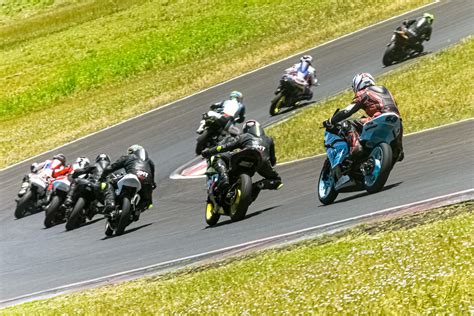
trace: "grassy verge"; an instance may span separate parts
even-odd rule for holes
[[[400,68],[377,79],[377,83],[387,86],[394,96],[397,102],[404,121],[404,134],[465,119],[474,117],[474,78],[472,74],[474,70],[474,62],[471,57],[474,53],[474,38],[470,37],[459,44],[435,55],[423,57],[411,64]],[[323,121],[331,116],[337,108],[343,108],[351,102],[353,95],[351,90],[331,98],[313,107],[304,110],[287,121],[268,129],[268,133],[274,137],[279,161],[286,161],[306,157],[325,152],[324,145],[324,130],[320,128]]]
[[[275,250],[269,250],[241,259],[216,264],[210,267],[115,285],[16,306],[0,312],[7,314],[96,314],[105,315],[128,314],[298,314],[314,313],[319,314],[468,314],[474,307],[474,234],[474,202],[466,203],[390,220],[381,223],[367,224],[331,237],[327,237]]]
[[[122,1],[87,1],[83,3],[73,3],[33,16],[29,19],[10,22],[0,28],[2,46],[0,72],[3,88],[0,92],[0,116],[2,143],[0,167],[7,165],[155,107],[295,52],[428,2],[428,0],[412,0],[402,1],[378,0],[370,6],[362,5],[364,0],[334,2],[330,0],[319,1],[310,5],[304,0],[286,0],[271,4],[264,0],[252,1],[204,1],[197,4],[191,1],[142,0],[128,6],[121,5]],[[301,41],[301,29],[305,29],[305,36],[309,41]],[[63,119],[58,112],[67,113],[71,119]],[[63,133],[51,133],[51,125]],[[71,14],[71,12],[92,12],[89,14]],[[381,13],[378,7],[385,7]]]

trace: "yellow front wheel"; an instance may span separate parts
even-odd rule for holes
[[[209,201],[206,206],[206,212],[205,216],[206,222],[209,226],[214,226],[218,221],[220,217],[220,214],[217,213],[217,209],[216,211],[213,203]]]
[[[270,109],[270,115],[276,115],[280,112],[282,107],[285,105],[286,97],[280,93],[279,93],[276,98],[272,101]]]

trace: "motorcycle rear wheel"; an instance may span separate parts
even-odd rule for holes
[[[65,227],[67,231],[72,230],[79,227],[83,219],[84,215],[83,216],[83,211],[85,204],[85,200],[83,197],[79,197],[79,198],[75,204],[73,209],[68,219],[67,220]]]
[[[337,197],[338,193],[334,187],[335,182],[332,174],[331,173],[331,169],[329,161],[326,159],[320,174],[318,184],[318,197],[321,203],[325,205],[328,205],[333,203]]]
[[[388,179],[392,166],[392,150],[390,146],[386,143],[381,143],[374,148],[370,154],[369,159],[374,159],[375,165],[370,175],[364,175],[364,186],[368,193],[374,193],[378,192],[382,190],[385,184]]]
[[[220,218],[220,214],[219,214],[215,211],[215,207],[213,203],[210,201],[208,201],[206,207],[205,219],[207,224],[210,226],[212,226],[216,225]]]
[[[122,235],[124,232],[126,227],[130,224],[130,220],[131,204],[130,200],[128,197],[124,197],[123,200],[122,205],[122,209],[120,215],[120,216],[117,227],[115,233],[117,235]]]
[[[15,218],[19,219],[25,216],[28,211],[32,208],[35,202],[33,199],[34,199],[34,193],[30,190],[29,190],[17,201],[17,206],[14,213]]]
[[[52,199],[50,204],[47,207],[45,211],[45,216],[44,225],[47,229],[55,225],[58,214],[58,211],[62,203],[62,199],[57,195],[54,195]]]
[[[272,100],[269,113],[270,113],[271,116],[277,115],[281,110],[281,108],[285,106],[286,98],[287,97],[280,92],[279,92],[277,96]]]
[[[233,203],[230,208],[230,217],[233,222],[241,220],[245,218],[248,208],[252,201],[252,181],[250,176],[246,174],[242,174],[239,178],[239,182],[236,189],[236,195]]]

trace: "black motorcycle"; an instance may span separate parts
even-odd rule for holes
[[[99,184],[85,179],[77,179],[76,181],[78,198],[72,209],[68,209],[66,212],[67,221],[65,227],[69,231],[77,228],[81,225],[85,223],[87,219],[91,220],[96,214],[103,214],[105,209],[103,198],[99,191]]]
[[[408,32],[409,32],[407,28],[400,26],[395,30],[390,42],[387,45],[382,61],[384,66],[389,66],[395,63],[401,62],[407,59],[412,58],[419,55],[423,52],[423,45],[421,45],[422,41],[421,39],[416,39],[416,45],[411,44],[409,39]]]
[[[229,163],[229,168],[228,172],[230,185],[226,192],[220,192],[219,187],[219,177],[217,173],[211,171],[213,170],[208,171],[208,195],[205,216],[206,223],[210,226],[214,226],[218,221],[221,215],[229,216],[232,221],[238,221],[244,218],[249,206],[252,202],[252,178],[262,161],[261,153],[257,150],[253,149],[246,149],[232,154]]]
[[[280,84],[275,92],[276,96],[271,102],[269,113],[272,116],[279,114],[283,108],[291,108],[296,106],[300,100],[304,90],[302,90],[302,84],[295,81],[292,77],[284,74],[280,80]]]
[[[215,146],[225,138],[229,136],[235,136],[239,134],[239,130],[233,125],[231,121],[222,114],[212,111],[203,114],[202,118],[204,122],[203,130],[197,138],[196,143],[195,153],[199,156],[205,148],[209,148]]]
[[[49,204],[45,207],[45,214],[44,225],[47,229],[57,224],[64,222],[66,218],[65,209],[61,207],[65,200],[71,184],[69,177],[69,175],[66,175],[55,178],[48,189],[47,195],[50,195],[50,200]]]

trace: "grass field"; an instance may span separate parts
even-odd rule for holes
[[[385,85],[394,96],[398,104],[403,120],[405,134],[465,119],[474,117],[474,62],[472,58],[474,54],[474,38],[470,37],[459,44],[442,52],[416,60],[410,65],[402,67],[377,79],[377,84]],[[324,143],[324,129],[320,128],[324,120],[330,118],[337,108],[344,108],[351,102],[353,95],[352,91],[348,91],[302,111],[287,121],[268,129],[269,134],[275,139],[277,157],[280,162],[306,157],[325,152]]]
[[[286,0],[270,3],[264,0],[200,1],[198,6],[194,1],[145,0],[75,1],[6,1],[2,8],[0,30],[0,75],[3,87],[0,91],[1,155],[0,168],[7,165],[138,114],[298,51],[367,25],[429,2],[425,0],[410,0],[402,1],[377,0],[369,6],[363,5],[363,0],[343,1],[322,0],[309,4],[304,0]],[[305,29],[306,42],[301,40],[300,29]],[[63,132],[51,134],[51,125]],[[57,113],[69,113],[65,119]],[[380,12],[377,8],[382,6],[384,10]]]
[[[0,311],[0,314],[51,315],[86,314],[91,315],[144,314],[190,314],[211,315],[234,314],[257,315],[282,314],[289,315],[313,313],[331,315],[337,314],[350,315],[368,314],[373,315],[417,315],[422,314],[445,315],[469,315],[474,309],[474,202],[467,203],[393,219],[384,222],[364,225],[334,236],[326,237],[275,250],[267,250],[242,259],[232,260],[193,270],[134,281],[20,305]]]

